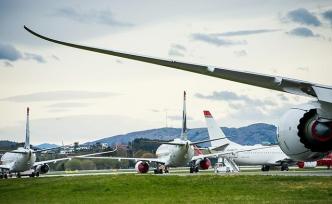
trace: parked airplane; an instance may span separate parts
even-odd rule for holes
[[[288,165],[294,163],[280,148],[278,145],[268,146],[264,146],[260,144],[252,145],[241,145],[237,143],[231,141],[227,139],[225,135],[221,129],[217,124],[212,115],[209,111],[204,111],[203,110],[207,126],[209,137],[212,141],[211,142],[211,146],[209,149],[213,150],[222,151],[233,151],[246,150],[238,153],[225,156],[235,161],[234,162],[238,165],[262,165],[261,171],[269,171],[271,166],[281,166],[281,171],[288,170]],[[225,138],[222,140],[215,140],[219,138]],[[266,148],[259,149],[263,147]]]
[[[224,79],[270,89],[298,95],[302,95],[316,98],[318,100],[292,108],[285,113],[281,119],[278,130],[278,135],[277,139],[281,149],[291,158],[295,160],[310,161],[322,158],[332,151],[332,87],[324,85],[316,84],[304,81],[286,78],[278,76],[265,75],[251,72],[239,71],[211,66],[180,62],[172,60],[162,59],[116,51],[89,47],[52,39],[41,35],[24,26],[27,31],[36,36],[45,40],[71,47],[100,53],[144,62],[173,68]]]
[[[182,129],[180,137],[168,142],[157,142],[161,144],[156,151],[157,158],[136,158],[114,157],[84,157],[87,158],[109,159],[122,160],[132,160],[136,161],[135,169],[139,173],[147,173],[149,170],[150,163],[153,162],[157,164],[155,170],[154,168],[154,173],[158,174],[161,173],[169,173],[169,167],[174,167],[185,166],[190,163],[190,171],[191,173],[200,171],[198,169],[208,169],[211,163],[209,159],[203,155],[200,154],[195,156],[195,145],[211,141],[213,140],[206,140],[195,142],[191,142],[187,137],[187,128],[186,105],[186,92],[184,92],[183,108],[182,125]],[[219,140],[223,138],[219,138],[215,140]]]
[[[29,116],[29,108],[27,108],[26,134],[24,147],[20,147],[17,149],[10,152],[6,152],[1,158],[0,168],[1,170],[0,174],[0,178],[7,178],[12,176],[12,173],[15,173],[18,178],[20,178],[23,172],[28,172],[28,175],[31,177],[39,176],[40,174],[44,174],[48,172],[49,168],[48,164],[57,162],[59,161],[68,160],[72,159],[68,157],[56,159],[36,162],[36,153],[62,148],[60,147],[43,149],[39,150],[35,150],[31,149],[30,144]],[[76,156],[77,158],[81,158],[87,156],[92,156],[109,153],[116,151],[116,149],[111,151]]]

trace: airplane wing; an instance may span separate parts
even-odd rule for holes
[[[193,157],[192,160],[202,159],[207,158],[214,158],[231,156],[235,154],[240,152],[244,152],[256,150],[269,148],[272,146],[263,146],[265,147],[260,147],[248,149],[241,150],[235,151],[222,151],[214,153],[208,154],[204,154],[198,155]]]
[[[235,70],[219,67],[181,62],[168,59],[155,58],[141,55],[122,52],[114,50],[109,50],[80,45],[57,40],[41,35],[24,26],[25,29],[32,34],[38,37],[51,42],[67,46],[90,51],[130,59],[144,62],[168,67],[210,76],[242,83],[265,88],[289,93],[299,95],[315,97],[320,101],[332,103],[332,87],[330,86],[321,85],[299,80],[282,77],[278,76],[266,75],[252,72]]]
[[[104,154],[111,153],[117,151],[117,146],[114,150],[102,152],[95,153],[82,155],[73,157],[69,157],[56,159],[43,161],[37,162],[34,163],[34,166],[42,165],[44,164],[51,163],[55,163],[61,161],[67,160],[71,160],[73,158],[84,158],[86,157],[99,155]]]
[[[34,166],[37,166],[50,163],[55,163],[61,161],[70,160],[73,158],[67,157],[66,158],[62,158],[50,160],[48,160],[37,162],[34,163]]]
[[[95,157],[89,156],[87,157],[83,157],[86,159],[100,159],[117,160],[119,161],[124,160],[131,160],[136,162],[139,161],[155,162],[158,163],[164,163],[166,162],[157,158],[135,158],[119,157]],[[73,157],[76,158],[78,157]],[[80,156],[79,158],[81,158]]]

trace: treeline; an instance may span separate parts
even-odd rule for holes
[[[119,160],[97,159],[72,159],[67,161],[59,162],[54,164],[50,164],[51,170],[57,171],[76,170],[87,170],[110,169],[121,169],[134,168],[135,164],[134,161],[125,160],[117,161]],[[151,140],[143,138],[139,138],[130,142],[126,145],[118,145],[117,151],[106,155],[101,155],[104,157],[127,157],[154,158],[156,157],[155,153],[157,149],[160,145],[161,140]],[[40,155],[38,159],[42,160],[54,159],[60,156],[57,154],[46,154],[44,155]],[[80,151],[75,153],[76,156],[86,154],[97,152],[97,151],[91,152],[85,151]],[[98,151],[108,151],[113,149],[116,147],[111,147],[101,150],[99,149]]]

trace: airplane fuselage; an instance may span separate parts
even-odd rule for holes
[[[241,165],[280,165],[280,161],[282,161],[289,158],[288,157],[282,150],[281,150],[279,146],[273,146],[261,149],[255,149],[255,147],[256,148],[265,147],[262,145],[244,146],[232,143],[224,150],[227,151],[234,151],[249,150],[249,151],[239,152],[231,156],[236,164]],[[254,149],[256,150],[251,150],[250,152],[250,149]]]
[[[189,145],[189,141],[182,140],[178,139],[173,140],[178,143],[180,142],[184,144],[185,145],[173,145],[163,144],[159,146],[156,152],[157,157],[161,160],[164,161],[166,166],[175,167],[181,166],[185,166],[191,161],[193,156],[194,156],[194,149],[192,145]]]
[[[32,150],[21,148],[18,149],[13,151],[5,153],[1,158],[1,165],[6,166],[7,166],[10,172],[23,172],[31,169],[33,166],[36,160],[36,155]],[[18,153],[14,151],[26,152],[24,153]]]

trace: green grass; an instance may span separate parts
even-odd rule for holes
[[[16,179],[0,180],[0,203],[106,203],[198,203],[202,204],[211,203],[332,203],[332,179],[329,177],[304,177],[282,176],[243,176],[239,175],[233,176],[202,175],[190,176],[165,176],[143,175],[109,175],[105,176],[88,176]]]

